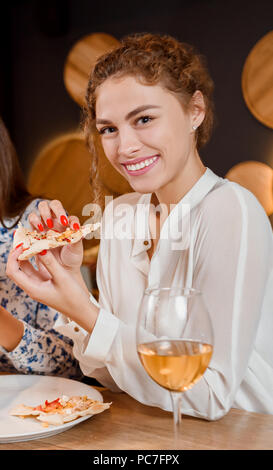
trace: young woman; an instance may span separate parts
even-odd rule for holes
[[[31,298],[10,279],[6,275],[5,271],[8,255],[12,248],[13,242],[13,234],[17,227],[20,220],[23,225],[28,225],[28,216],[43,203],[40,199],[32,197],[26,189],[15,150],[3,121],[0,118],[0,253],[0,372],[31,373],[63,376],[78,379],[82,377],[78,362],[73,356],[71,340],[57,333],[52,327],[58,317],[58,312],[43,304],[35,301]],[[38,230],[42,230],[53,225],[49,217],[43,224],[39,225]],[[48,275],[44,269],[43,274],[45,280]]]
[[[271,337],[272,328],[273,258],[272,230],[263,208],[249,191],[216,175],[204,166],[198,151],[207,141],[211,132],[213,117],[212,95],[213,85],[203,61],[193,48],[167,36],[144,34],[125,38],[120,47],[99,59],[91,75],[87,93],[87,113],[85,125],[89,142],[94,142],[99,133],[104,151],[111,164],[126,178],[135,191],[117,198],[106,206],[102,221],[102,232],[97,270],[97,280],[100,294],[98,304],[84,286],[80,273],[81,256],[77,257],[76,246],[69,252],[61,250],[61,262],[53,250],[40,258],[41,263],[50,272],[51,278],[48,282],[26,262],[18,262],[21,247],[10,254],[6,273],[32,297],[51,306],[64,314],[54,326],[74,340],[74,353],[80,362],[83,372],[114,390],[122,390],[144,403],[171,410],[169,394],[149,379],[138,359],[135,342],[135,323],[144,291],[147,286],[180,286],[194,287],[202,291],[212,319],[215,339],[213,357],[202,379],[190,390],[183,394],[182,413],[213,420],[220,418],[232,407],[264,413],[273,413],[273,353]],[[179,250],[172,248],[172,238],[166,237],[166,228],[175,225],[177,215],[186,203],[190,209],[190,226],[188,242]],[[40,206],[40,211],[29,215],[30,222],[36,226],[51,215],[58,219],[63,209],[60,200]],[[120,236],[120,209],[127,208],[126,236]],[[97,155],[92,145],[93,158],[92,181],[97,184]],[[136,236],[139,216],[144,214],[142,220],[143,238]],[[159,218],[153,207],[159,204],[163,209]]]

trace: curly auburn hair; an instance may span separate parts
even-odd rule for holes
[[[97,61],[90,75],[86,95],[86,105],[83,124],[87,143],[92,154],[91,171],[91,183],[95,200],[99,202],[102,191],[102,186],[99,181],[98,166],[99,150],[98,135],[95,124],[96,114],[96,90],[107,79],[114,76],[118,78],[129,75],[133,76],[142,83],[146,85],[154,85],[159,84],[169,91],[175,94],[182,104],[185,110],[189,108],[192,95],[198,90],[203,94],[206,110],[205,117],[202,123],[195,132],[196,146],[198,150],[208,142],[213,128],[214,106],[212,97],[214,86],[213,82],[208,72],[205,58],[198,53],[191,44],[183,43],[168,35],[141,33],[128,36],[122,39],[120,46],[100,57]]]

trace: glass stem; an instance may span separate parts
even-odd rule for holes
[[[181,426],[181,409],[182,393],[180,392],[170,392],[172,401],[173,411],[173,415],[174,435],[174,440],[175,448],[178,449],[179,447],[179,441]]]

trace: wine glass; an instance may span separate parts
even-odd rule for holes
[[[181,400],[183,392],[191,389],[202,376],[207,368],[213,353],[213,332],[210,317],[201,292],[192,288],[183,288],[175,287],[159,287],[149,288],[145,290],[137,320],[136,335],[137,352],[144,369],[153,380],[162,387],[170,392],[172,400],[174,424],[174,434],[177,445],[181,423]]]

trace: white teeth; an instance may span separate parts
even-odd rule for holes
[[[157,159],[157,156],[154,157],[150,159],[145,160],[140,163],[138,163],[135,165],[126,165],[126,168],[130,171],[135,171],[141,169],[150,165]]]

